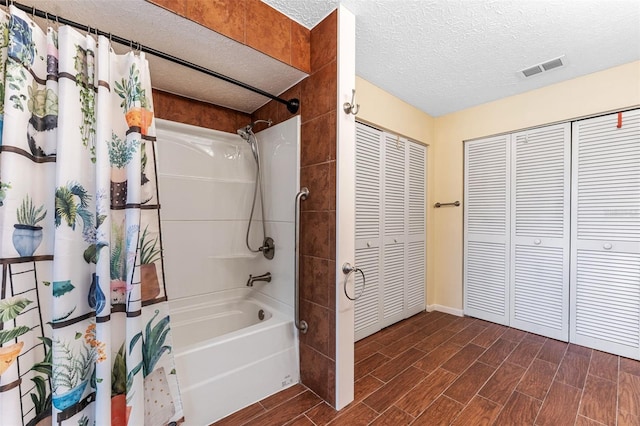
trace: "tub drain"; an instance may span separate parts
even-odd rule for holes
[[[258,317],[260,321],[264,320],[265,316],[265,314],[264,310],[260,309],[258,312]]]

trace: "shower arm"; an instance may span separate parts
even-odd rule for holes
[[[299,283],[300,279],[299,275],[299,226],[300,206],[301,200],[306,200],[309,194],[308,188],[304,187],[297,193],[295,200],[295,228],[294,232],[295,236],[295,252],[294,256],[295,270],[295,293],[294,297],[295,311],[295,326],[301,333],[306,334],[308,327],[307,322],[299,319]]]

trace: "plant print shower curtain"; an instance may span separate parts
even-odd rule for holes
[[[2,127],[0,151],[0,262],[3,266],[0,299],[0,423],[4,425],[163,425],[182,421],[182,409],[173,357],[167,300],[164,284],[155,165],[153,106],[148,66],[143,54],[115,55],[106,37],[92,38],[65,26],[44,32],[24,13],[12,6],[9,15],[0,11],[0,55]]]

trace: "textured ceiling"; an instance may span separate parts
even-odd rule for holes
[[[188,20],[142,0],[30,0],[20,2],[83,24],[123,37],[202,66],[277,95],[283,92],[304,78],[306,74],[283,63]],[[217,79],[147,54],[150,65],[152,86],[163,90],[245,112],[252,112],[270,100],[262,96]],[[113,43],[114,50],[123,53],[130,48]],[[44,26],[44,20],[38,20]]]
[[[342,0],[342,4],[356,15],[356,74],[433,116],[438,116],[640,59],[640,0]],[[311,29],[338,5],[338,0],[261,0]],[[564,55],[566,66],[525,79],[518,74],[519,70]],[[640,91],[640,86],[628,89]]]
[[[640,0],[341,0],[343,4],[356,15],[356,74],[433,116],[437,116],[640,59]],[[22,0],[21,2],[141,43],[229,76],[274,94],[280,94],[304,78],[305,74],[261,53],[142,0]],[[265,97],[149,55],[153,87],[246,112],[252,112],[268,101]],[[338,6],[338,0],[262,0],[309,28],[313,27]],[[526,79],[519,76],[517,71],[565,54],[566,66]],[[116,46],[116,50],[125,51],[129,48]],[[640,91],[640,86],[628,89]]]

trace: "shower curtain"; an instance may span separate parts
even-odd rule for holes
[[[153,106],[148,66],[143,54],[115,55],[105,37],[85,36],[69,27],[41,29],[26,14],[11,5],[9,14],[0,11],[0,106],[2,130],[0,144],[0,261],[2,268],[0,299],[0,423],[8,425],[56,424],[61,425],[163,425],[182,420],[182,409],[174,364],[163,272],[155,165]]]

